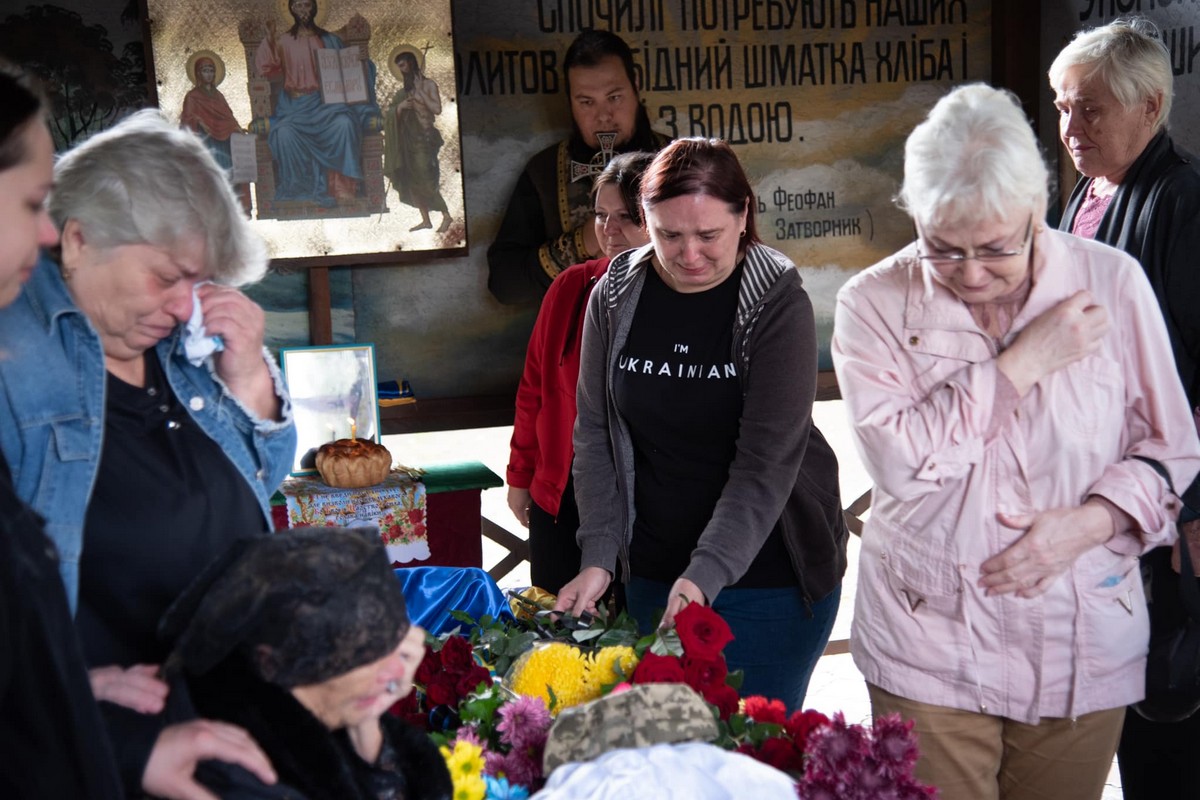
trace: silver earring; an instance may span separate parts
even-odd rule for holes
[[[385,688],[388,694],[397,694],[399,690],[399,684],[397,680],[392,680],[387,683]]]

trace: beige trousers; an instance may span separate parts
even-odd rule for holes
[[[1070,719],[1043,718],[1039,724],[1031,725],[996,716],[926,704],[899,697],[867,683],[874,717],[897,712],[906,720],[913,719],[921,756],[914,771],[918,779],[939,789],[941,800],[1099,800],[1111,767],[1124,720],[1125,707],[1085,714],[1072,723]]]

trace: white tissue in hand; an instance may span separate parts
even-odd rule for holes
[[[206,334],[203,320],[202,305],[195,287],[193,291],[193,308],[191,316],[185,326],[184,338],[183,343],[186,356],[191,364],[198,366],[213,353],[224,349],[224,345],[220,336],[210,336]]]

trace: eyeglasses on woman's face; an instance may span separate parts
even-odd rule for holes
[[[969,260],[975,260],[983,263],[998,262],[1024,255],[1031,239],[1033,215],[1031,213],[1018,246],[1014,247],[1002,244],[998,246],[984,245],[977,248],[937,248],[928,246],[924,233],[919,232],[917,257],[936,266],[958,266]]]

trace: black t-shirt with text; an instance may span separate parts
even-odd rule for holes
[[[619,354],[614,386],[617,406],[631,433],[634,449],[636,514],[630,557],[632,575],[670,583],[682,574],[725,486],[736,449],[742,411],[742,393],[732,349],[733,327],[742,273],[741,264],[721,284],[700,293],[678,293],[665,284],[652,266],[646,266],[646,277],[625,346]],[[775,587],[795,584],[795,576],[778,530],[773,532],[745,576],[734,585],[742,587]]]

